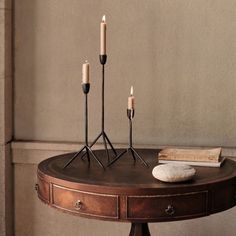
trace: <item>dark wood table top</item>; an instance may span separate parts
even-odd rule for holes
[[[89,166],[85,158],[84,162],[81,158],[77,158],[70,166],[63,170],[62,167],[73,154],[73,153],[65,154],[47,159],[39,164],[39,171],[50,177],[67,181],[76,184],[92,185],[112,188],[137,189],[143,188],[146,189],[154,189],[156,190],[176,188],[189,188],[211,184],[218,183],[227,179],[234,178],[236,175],[236,162],[227,159],[221,168],[203,167],[194,167],[196,170],[196,175],[193,180],[187,182],[177,183],[165,183],[155,179],[152,175],[152,170],[158,163],[157,155],[159,150],[151,149],[138,149],[138,153],[144,158],[149,165],[148,169],[140,162],[137,160],[135,164],[132,157],[127,154],[113,165],[103,170],[93,159]],[[105,165],[106,159],[103,150],[94,151],[100,159]],[[122,150],[118,150],[119,153]]]
[[[148,164],[150,168],[147,168],[139,161],[134,162],[132,157],[126,154],[113,165],[103,170],[93,159],[89,165],[86,159],[82,160],[80,156],[69,166],[65,169],[62,168],[75,153],[70,153],[57,156],[48,159],[41,162],[38,167],[38,177],[37,190],[39,198],[44,202],[53,207],[63,211],[83,217],[107,220],[132,222],[132,232],[139,228],[139,232],[148,231],[147,222],[154,222],[171,221],[195,218],[205,216],[226,210],[236,205],[236,162],[229,159],[225,161],[221,168],[205,167],[196,167],[196,174],[192,181],[177,183],[165,183],[155,179],[152,175],[152,170],[158,163],[157,155],[160,150],[150,149],[136,149]],[[98,157],[105,165],[107,161],[105,150],[96,150],[95,152]],[[141,233],[137,234],[129,234],[131,235],[150,235]],[[123,150],[119,149],[118,153]]]

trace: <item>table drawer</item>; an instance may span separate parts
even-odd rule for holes
[[[127,219],[137,219],[135,220],[142,219],[153,219],[168,220],[182,218],[188,218],[202,216],[207,214],[207,190],[202,192],[197,192],[175,195],[166,195],[144,196],[131,196],[127,197]]]
[[[230,208],[236,205],[236,182],[235,180],[231,180],[221,184],[220,184],[212,188],[212,200],[211,213],[213,213],[225,210]]]
[[[76,213],[81,215],[101,217],[102,218],[108,218],[115,219],[119,218],[119,197],[116,195],[110,195],[102,194],[87,192],[79,191],[63,187],[57,185],[53,185],[53,199],[52,203],[55,207]]]

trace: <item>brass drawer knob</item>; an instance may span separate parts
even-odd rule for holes
[[[166,214],[168,214],[170,216],[174,215],[175,213],[174,207],[172,205],[168,205],[168,206],[165,210]]]
[[[82,206],[82,202],[79,200],[77,200],[75,204],[75,209],[77,210],[81,210]]]

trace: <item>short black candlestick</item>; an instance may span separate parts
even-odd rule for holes
[[[99,58],[100,58],[100,62],[102,66],[102,112],[101,127],[101,131],[99,134],[91,144],[90,147],[92,147],[99,139],[101,137],[103,138],[103,142],[106,152],[108,163],[110,160],[110,159],[107,145],[109,144],[115,156],[117,155],[116,151],[113,146],[107,135],[105,131],[104,121],[105,117],[105,107],[104,103],[105,97],[105,93],[104,89],[105,85],[105,66],[107,59],[107,55],[100,55]]]
[[[126,153],[131,153],[132,157],[135,162],[137,157],[146,167],[150,167],[149,166],[145,161],[137,152],[134,148],[133,145],[132,136],[132,123],[134,116],[134,109],[127,109],[127,116],[129,120],[129,147],[118,155],[117,157],[110,162],[107,166],[111,166],[113,164],[119,159]]]
[[[91,148],[88,144],[88,95],[90,87],[90,84],[88,83],[83,83],[82,86],[83,91],[85,95],[85,144],[79,151],[75,153],[73,157],[67,162],[63,168],[64,169],[72,163],[76,158],[77,157],[82,153],[81,158],[85,155],[86,155],[89,163],[90,163],[90,154],[98,163],[103,169],[105,169],[104,166],[95,154],[91,149]]]

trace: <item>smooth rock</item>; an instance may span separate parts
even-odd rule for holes
[[[152,174],[156,179],[166,182],[180,182],[189,180],[193,178],[196,173],[196,170],[192,167],[188,165],[175,163],[167,163],[169,164],[164,164],[154,167]]]

